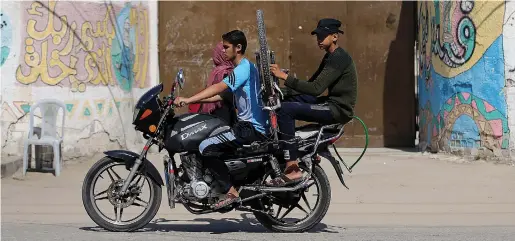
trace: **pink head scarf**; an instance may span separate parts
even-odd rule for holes
[[[223,44],[222,42],[219,42],[213,50],[213,54],[212,59],[216,67],[211,71],[206,87],[210,86],[217,83],[221,82],[226,74],[230,74],[234,68],[234,66],[232,62],[225,59]],[[210,113],[217,108],[222,106],[222,102],[215,102],[213,103],[203,103],[201,112]]]

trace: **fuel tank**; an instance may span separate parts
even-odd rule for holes
[[[174,118],[172,122],[168,124],[164,140],[165,148],[169,153],[177,153],[189,151],[194,151],[198,150],[200,143],[207,138],[230,128],[230,126],[223,120],[213,115],[197,113],[187,113]]]

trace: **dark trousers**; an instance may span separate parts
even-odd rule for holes
[[[277,137],[281,140],[288,140],[295,137],[295,120],[319,123],[325,125],[339,123],[334,118],[330,110],[328,105],[323,103],[317,104],[317,97],[309,95],[297,95],[288,97],[281,103],[281,108],[277,111],[278,119],[278,125],[280,133]],[[285,144],[284,157],[286,161],[298,159],[298,148],[296,144],[289,143]]]
[[[236,148],[240,148],[244,145],[249,145],[256,141],[262,141],[266,139],[264,135],[257,131],[250,122],[237,122],[232,128],[215,135],[201,142],[199,149],[205,164],[214,174],[216,179],[224,188],[226,193],[232,185],[230,181],[230,177],[228,168],[225,163],[225,160],[220,159],[220,156],[224,153],[234,152]]]

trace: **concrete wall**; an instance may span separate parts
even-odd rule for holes
[[[456,151],[474,155],[479,150],[498,156],[509,156],[509,150],[513,148],[515,140],[510,127],[514,126],[514,108],[513,72],[515,68],[515,42],[513,30],[514,3],[501,1],[443,1],[439,2],[422,1],[418,3],[418,38],[417,49],[420,120],[420,144],[423,149],[435,152],[442,151],[451,152]]]
[[[366,2],[347,1],[331,2],[314,1],[306,2],[234,2],[229,1],[213,2],[192,1],[188,2],[162,1],[159,5],[159,32],[160,72],[167,92],[179,66],[184,68],[188,86],[180,93],[188,96],[202,89],[212,66],[212,50],[222,34],[233,29],[241,29],[246,35],[248,40],[247,57],[255,62],[255,52],[258,48],[256,21],[256,9],[263,9],[269,48],[276,52],[276,60],[281,67],[289,69],[300,78],[306,80],[315,72],[324,54],[317,46],[316,38],[309,33],[316,27],[318,19],[329,17],[340,19],[345,33],[340,39],[339,44],[350,53],[356,64],[358,75],[358,98],[356,106],[356,115],[363,119],[369,129],[371,147],[396,146],[415,146],[415,106],[413,65],[414,53],[413,48],[415,25],[415,2],[376,1]],[[364,147],[364,128],[356,121],[345,126],[346,133],[337,144],[342,147]]]
[[[157,3],[148,1],[107,2],[103,1],[78,2],[74,1],[2,1],[1,8],[2,16],[1,69],[1,101],[2,111],[1,124],[2,156],[9,155],[22,156],[23,141],[27,136],[30,106],[41,99],[54,98],[63,101],[66,106],[66,114],[63,153],[65,159],[86,155],[112,148],[125,148],[138,150],[142,135],[136,133],[131,125],[134,103],[148,88],[158,83],[157,34]]]

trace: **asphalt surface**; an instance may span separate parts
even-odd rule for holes
[[[203,224],[151,224],[144,230],[133,233],[118,233],[108,232],[98,228],[93,228],[89,225],[63,224],[24,224],[2,223],[2,241],[41,240],[85,241],[96,240],[177,240],[183,241],[206,240],[272,240],[276,241],[299,240],[315,240],[320,241],[325,240],[368,241],[398,241],[402,240],[417,241],[502,241],[515,240],[515,227],[390,227],[329,227],[323,224],[308,233],[296,234],[285,234],[269,233],[258,225],[239,221],[216,221],[212,222],[208,220]]]
[[[504,241],[515,240],[515,167],[508,165],[498,165],[481,162],[469,163],[455,158],[444,160],[414,153],[394,152],[373,152],[368,153],[351,174],[346,173],[346,179],[350,190],[345,189],[339,182],[332,167],[326,163],[322,165],[330,178],[333,197],[329,211],[320,224],[308,232],[300,234],[286,234],[269,232],[258,223],[250,213],[232,212],[224,214],[192,215],[180,206],[170,211],[164,198],[154,220],[143,229],[133,233],[113,233],[100,228],[88,217],[82,205],[81,194],[82,181],[92,161],[67,164],[60,177],[55,177],[50,173],[29,172],[27,177],[2,178],[1,240],[161,240],[352,240],[405,240],[472,241],[479,240]],[[158,169],[163,170],[160,156],[149,157]],[[348,159],[356,158],[357,153],[345,153]]]

